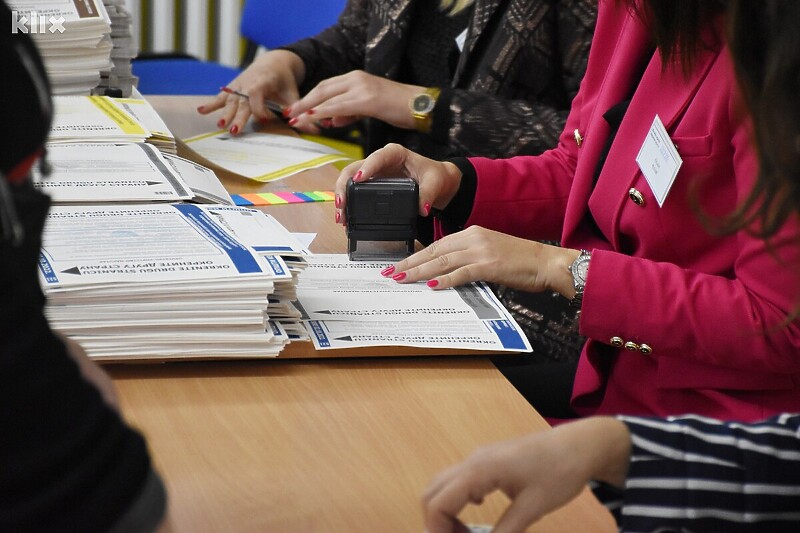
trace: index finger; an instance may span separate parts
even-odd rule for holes
[[[200,105],[197,109],[198,113],[205,115],[222,108],[225,106],[227,99],[227,93],[220,91],[216,96]]]
[[[468,528],[457,518],[460,513],[467,504],[480,502],[485,494],[480,487],[475,487],[462,477],[451,478],[445,485],[439,487],[438,491],[427,498],[423,503],[423,511],[426,528],[429,533],[442,533],[469,532]],[[476,488],[477,492],[473,493]]]

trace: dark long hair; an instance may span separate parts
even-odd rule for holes
[[[793,213],[800,213],[800,30],[800,3],[796,0],[733,0],[729,16],[728,30],[731,53],[744,102],[752,117],[754,128],[753,136],[758,156],[759,174],[753,191],[728,220],[731,230],[745,228],[764,239],[774,235]]]
[[[661,54],[665,68],[671,64],[678,64],[685,75],[691,73],[697,53],[704,49],[718,47],[722,41],[721,36],[716,33],[716,21],[720,14],[725,12],[728,0],[617,0],[617,2],[625,5],[649,27],[653,42]]]

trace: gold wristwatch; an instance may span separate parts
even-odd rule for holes
[[[425,133],[430,133],[432,125],[432,114],[437,99],[441,93],[441,89],[433,87],[427,89],[411,98],[409,102],[409,107],[413,116],[416,130]]]

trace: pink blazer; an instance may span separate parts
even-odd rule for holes
[[[780,326],[800,299],[800,225],[795,218],[771,241],[771,248],[745,232],[727,236],[712,235],[700,222],[691,205],[692,194],[709,215],[727,214],[750,192],[758,165],[748,138],[748,123],[738,110],[734,76],[727,48],[700,53],[693,73],[686,78],[679,67],[663,66],[659,53],[653,54],[645,27],[612,0],[601,0],[599,17],[586,74],[557,147],[543,155],[500,160],[470,159],[478,174],[478,189],[468,225],[480,225],[532,239],[559,238],[565,247],[593,249],[579,330],[590,339],[583,350],[573,390],[573,405],[582,414],[613,413],[665,415],[690,412],[722,418],[757,420],[780,411],[800,411],[800,322]],[[661,208],[634,160],[657,113],[683,158],[683,165]],[[596,185],[592,179],[610,130],[601,115],[628,96],[639,83]],[[629,190],[636,189],[644,202],[635,202]],[[583,141],[576,142],[576,129]]]

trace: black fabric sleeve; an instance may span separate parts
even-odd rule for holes
[[[106,531],[119,521],[147,484],[152,468],[144,440],[139,434],[123,423],[118,413],[107,405],[96,388],[82,378],[78,367],[63,344],[51,331],[43,313],[44,298],[37,278],[37,263],[41,242],[40,237],[49,203],[46,197],[33,189],[29,182],[11,187],[17,212],[25,233],[24,242],[18,246],[5,239],[0,240],[0,369],[0,454],[0,531]],[[157,524],[164,513],[163,490],[160,506],[150,506],[150,521]]]
[[[442,210],[435,210],[434,215],[438,217],[448,231],[458,231],[464,228],[466,222],[470,216],[477,189],[477,175],[473,166],[467,158],[452,158],[447,161],[452,163],[458,167],[462,174],[459,190],[447,206]]]

